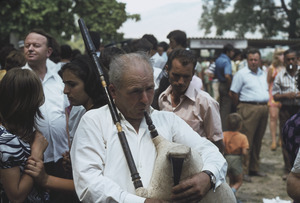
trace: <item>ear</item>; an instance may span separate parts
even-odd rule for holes
[[[50,47],[48,47],[47,55],[48,59],[51,55],[53,51],[54,50]]]
[[[109,84],[108,88],[111,96],[112,96],[113,99],[117,98],[116,97],[116,88],[113,84]]]
[[[164,67],[166,72],[168,73],[169,72],[169,68],[167,64],[166,63],[165,67]]]

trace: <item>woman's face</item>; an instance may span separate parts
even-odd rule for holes
[[[83,105],[85,108],[90,104],[91,100],[91,99],[87,94],[84,89],[84,82],[78,77],[74,74],[68,69],[63,72],[63,81],[65,85],[64,90],[64,94],[66,94],[68,98],[71,105],[76,106]]]
[[[283,63],[284,61],[284,53],[283,52],[278,54],[277,55],[277,56],[279,60],[279,61]]]

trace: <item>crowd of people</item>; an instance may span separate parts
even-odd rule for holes
[[[0,49],[0,151],[1,155],[0,170],[0,181],[1,202],[161,202],[198,202],[211,190],[218,196],[221,184],[225,184],[228,176],[230,190],[223,190],[229,197],[234,196],[244,181],[251,182],[251,176],[263,177],[267,175],[259,167],[262,141],[269,119],[272,141],[270,149],[275,150],[281,145],[284,162],[283,180],[288,179],[288,194],[297,200],[297,191],[291,189],[299,177],[299,148],[300,140],[298,136],[300,99],[298,74],[299,54],[296,50],[275,49],[273,56],[273,60],[269,67],[263,67],[260,50],[250,47],[244,50],[236,50],[232,44],[225,44],[222,52],[206,67],[187,46],[187,37],[185,31],[173,30],[167,36],[169,43],[158,42],[153,34],[145,34],[141,38],[132,40],[123,46],[101,46],[99,33],[92,31],[88,32],[95,46],[97,58],[104,74],[100,76],[98,69],[86,50],[82,53],[66,44],[59,45],[52,36],[40,29],[34,29],[29,32],[18,49],[9,45]],[[158,133],[169,141],[187,146],[201,155],[203,164],[198,173],[181,181],[172,188],[171,195],[166,199],[153,198],[156,196],[139,195],[132,181],[128,160],[124,153],[123,143],[119,140],[123,131],[126,136],[126,142],[131,151],[131,162],[135,163],[142,182],[145,188],[151,183],[157,155],[144,115],[145,111],[149,114]],[[112,110],[111,105],[115,106],[120,121],[116,122],[111,118]],[[167,174],[172,172],[160,171]]]

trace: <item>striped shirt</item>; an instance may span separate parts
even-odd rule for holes
[[[292,92],[298,93],[299,91],[297,87],[297,84],[296,77],[298,73],[298,69],[294,76],[292,76],[285,70],[283,71],[281,71],[275,78],[273,85],[272,95],[274,96],[276,94],[283,94],[287,93]],[[281,101],[283,105],[296,105],[300,106],[300,100],[299,98],[295,99],[286,99],[286,98]]]

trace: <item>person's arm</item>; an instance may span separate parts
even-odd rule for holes
[[[213,141],[213,145],[214,143],[218,148],[221,154],[224,154],[225,146],[222,138],[221,140],[215,141]]]
[[[208,104],[205,110],[205,113],[204,111],[200,111],[199,115],[203,120],[203,125],[205,134],[207,138],[211,141],[218,147],[220,152],[223,154],[224,150],[223,136],[219,107],[219,103],[214,100],[212,100],[208,99]],[[201,106],[204,107],[205,109],[205,106]]]
[[[272,93],[273,97],[275,101],[279,101],[291,99],[299,98],[300,95],[299,95],[294,92],[282,93],[282,85],[281,85],[282,83],[280,75],[279,75],[277,76],[276,76],[273,84]]]
[[[248,151],[250,151],[246,148],[242,148],[242,155],[247,156],[248,155]]]
[[[273,68],[271,67],[269,67],[267,75],[267,82],[269,85],[274,81],[273,74]]]
[[[33,186],[33,180],[29,175],[25,174],[21,175],[20,170],[21,169],[17,166],[12,168],[6,169],[2,169],[0,170],[1,176],[1,182],[5,191],[6,194],[11,202],[23,202],[31,191]]]
[[[230,88],[232,80],[231,75],[227,74],[225,74],[226,84],[227,82],[227,87],[229,87]],[[228,89],[228,91],[229,91],[229,90]]]
[[[296,202],[300,202],[300,173],[298,173],[290,172],[287,179],[287,192],[290,197]]]
[[[43,154],[46,149],[48,145],[48,143],[45,137],[39,131],[35,131],[34,134],[34,140],[32,144],[31,145],[31,156],[35,157],[37,159],[43,159]]]
[[[276,101],[280,101],[284,100],[291,99],[299,98],[300,96],[300,95],[294,92],[289,92],[287,93],[281,93],[283,94],[278,93],[274,95],[273,96],[274,100]]]
[[[232,100],[234,105],[237,106],[239,102],[239,95],[236,93],[232,91],[230,91],[230,94],[229,94]]]
[[[49,175],[45,172],[44,165],[42,160],[38,160],[30,156],[27,162],[27,163],[25,172],[29,175],[33,177],[36,182],[41,186],[45,188],[53,190],[68,191],[75,192],[75,189],[73,180],[61,178]]]
[[[28,195],[31,191],[34,183],[32,177],[26,174],[21,175],[19,166],[15,166],[15,167],[0,170],[1,176],[1,181],[4,189],[8,197],[11,202],[23,202]],[[44,137],[41,133],[37,132],[35,132],[35,137],[33,142],[31,146],[31,155],[37,157],[43,157],[43,153],[45,150],[48,144],[47,140]]]

